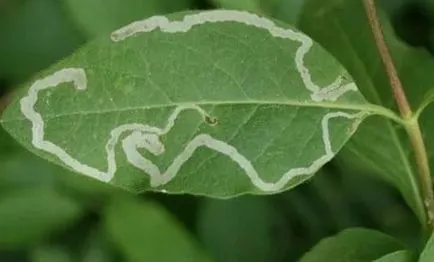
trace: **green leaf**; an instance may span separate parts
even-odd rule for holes
[[[34,73],[41,70],[74,51],[77,47],[83,43],[84,39],[71,22],[67,19],[59,5],[60,1],[54,0],[27,0],[20,3],[14,3],[8,12],[0,15],[0,33],[1,37],[0,46],[0,77],[13,82],[21,82]]]
[[[228,200],[219,200],[207,199],[202,203],[198,217],[198,231],[202,242],[210,253],[215,261],[224,261],[228,262],[237,261],[262,262],[277,261],[285,250],[286,246],[282,245],[286,242],[288,236],[284,232],[284,218],[277,211],[268,199],[261,197],[245,197]]]
[[[270,14],[275,18],[286,22],[293,25],[297,25],[297,23],[301,14],[303,5],[307,1],[305,0],[274,0],[272,1],[266,1],[269,5],[267,10],[270,10]]]
[[[434,234],[432,234],[430,238],[426,244],[424,249],[421,254],[419,258],[419,262],[430,262],[434,260]]]
[[[323,46],[340,61],[353,77],[360,90],[370,102],[390,108],[395,108],[395,104],[389,83],[372,35],[362,1],[320,0],[306,0],[297,14],[297,24],[303,32],[309,35]],[[416,180],[416,170],[405,132],[402,127],[378,117],[370,119],[363,124],[338,156],[350,165],[366,173],[373,173],[388,181],[401,191],[407,202],[415,212],[423,224],[425,220],[424,210]],[[434,69],[434,60],[424,49],[417,49],[407,45],[397,38],[391,25],[380,6],[378,10],[386,40],[389,46],[410,102],[415,110],[430,97],[432,82],[431,73]],[[430,106],[430,112],[425,112],[421,119],[424,133],[428,139],[430,134],[434,131],[434,126],[428,118],[432,113]],[[434,152],[434,140],[426,139],[429,152]],[[289,17],[284,21],[293,21],[294,17]],[[434,160],[434,155],[430,153],[430,160]]]
[[[29,152],[22,147],[4,130],[0,127],[0,168],[1,172],[0,179],[0,196],[7,193],[26,188],[56,188],[75,196],[77,200],[81,198],[84,205],[100,200],[104,200],[109,195],[116,193],[113,187],[90,178],[73,173],[65,169],[51,163]]]
[[[32,262],[60,262],[58,261],[67,262],[73,262],[74,260],[70,250],[63,246],[42,246],[36,248],[31,251],[30,260]]]
[[[84,242],[82,247],[80,248],[81,252],[80,256],[79,261],[86,262],[112,262],[121,260],[120,256],[118,252],[114,252],[113,247],[107,237],[104,231],[104,227],[102,230],[98,227],[97,229],[91,231],[89,235]]]
[[[1,157],[15,153],[18,151],[23,150],[19,145],[4,129],[0,127],[0,149],[1,147],[0,153],[0,157]]]
[[[247,193],[264,194],[276,193],[293,187],[306,180],[334,156],[353,133],[368,111],[388,115],[387,110],[366,103],[343,68],[318,45],[314,43],[306,36],[285,25],[246,12],[216,10],[210,11],[174,14],[168,17],[155,17],[126,26],[85,46],[72,56],[44,72],[30,83],[4,113],[2,123],[6,130],[26,147],[37,154],[77,172],[131,190],[156,190],[166,192],[204,194],[211,196],[226,197]]]
[[[53,174],[58,173],[62,176],[65,170],[49,163],[27,152],[20,152],[18,153],[9,153],[9,155],[0,155],[0,168],[1,172],[0,179],[0,196],[4,193],[25,187],[52,187],[54,183]]]
[[[262,13],[266,10],[264,10],[262,0],[213,0],[213,1],[219,8],[232,9],[244,10],[258,13]]]
[[[49,237],[50,235],[59,231],[73,222],[82,215],[82,210],[74,201],[51,190],[47,189],[29,189],[27,190],[18,190],[9,194],[1,196],[0,201],[0,248],[17,248],[32,245]]]
[[[313,249],[304,255],[300,262],[319,262],[323,261],[346,262],[365,262],[374,260],[394,251],[402,249],[402,245],[393,238],[380,232],[372,230],[360,228],[351,228],[343,231],[337,235],[320,241]]]
[[[187,10],[191,4],[190,0],[133,0],[126,2],[123,0],[68,0],[64,1],[66,8],[74,19],[89,36],[97,36],[108,33],[121,26],[139,19],[143,19],[153,15],[171,13],[177,11]],[[94,14],[97,9],[97,15]]]
[[[164,209],[152,202],[146,201],[139,201],[138,199],[123,197],[117,197],[111,201],[104,212],[106,229],[111,239],[118,247],[128,261],[159,261],[163,262],[182,261],[190,262],[199,261],[208,261],[202,251],[198,248],[197,244],[182,227],[179,223],[172,218]]]
[[[373,261],[374,262],[414,262],[415,260],[414,254],[410,251],[406,250],[401,250],[386,255],[380,258]]]

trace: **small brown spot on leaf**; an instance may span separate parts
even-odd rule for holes
[[[206,116],[205,119],[206,123],[212,126],[214,126],[218,124],[218,122],[217,118],[210,116]]]

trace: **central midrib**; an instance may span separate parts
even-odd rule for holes
[[[398,121],[398,117],[395,113],[388,109],[374,104],[341,104],[322,102],[312,102],[310,101],[304,102],[292,100],[282,101],[251,101],[221,101],[199,102],[188,102],[165,104],[158,104],[146,106],[135,106],[97,110],[81,111],[59,114],[42,114],[45,120],[52,120],[60,117],[82,115],[80,116],[93,115],[97,115],[115,113],[132,111],[165,108],[172,108],[180,106],[196,105],[199,106],[216,106],[259,105],[291,106],[296,107],[305,107],[330,109],[351,110],[365,112],[368,114],[375,114],[384,116],[393,120]],[[24,116],[13,118],[0,120],[0,122],[5,123],[15,121],[28,120]]]

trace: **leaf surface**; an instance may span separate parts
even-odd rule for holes
[[[434,260],[434,234],[432,234],[425,246],[425,247],[421,254],[419,258],[419,262],[429,262]]]
[[[128,197],[116,197],[109,203],[104,213],[105,219],[104,226],[110,238],[124,255],[127,261],[151,261],[172,262],[170,261],[191,262],[208,261],[206,257],[197,244],[182,227],[179,223],[172,218],[168,213],[157,204]]]
[[[126,2],[123,0],[68,0],[63,1],[67,10],[76,23],[90,36],[97,36],[108,33],[121,26],[139,19],[143,19],[153,15],[171,13],[177,11],[187,10],[191,4],[191,0],[145,0],[130,0]],[[98,15],[94,15],[97,9]]]
[[[25,189],[15,191],[15,192],[3,195],[0,199],[0,248],[20,248],[34,245],[40,241],[47,239],[50,235],[57,232],[73,222],[82,215],[82,210],[80,206],[72,200],[59,194],[52,190],[42,189]]]
[[[261,0],[213,0],[213,1],[219,8],[232,9],[236,9],[249,11],[257,13],[265,13],[263,1]]]
[[[60,261],[65,262],[73,262],[74,260],[70,250],[63,246],[43,246],[35,248],[31,249],[30,260],[32,262],[56,262]]]
[[[414,255],[411,251],[405,250],[401,250],[386,255],[380,258],[373,261],[374,262],[415,262]]]
[[[372,230],[360,228],[352,228],[343,231],[337,235],[320,241],[312,250],[305,254],[299,262],[319,262],[323,261],[346,262],[362,262],[371,261],[381,257],[391,252],[402,249],[401,244],[393,238],[380,232]]]
[[[247,12],[216,10],[211,11],[173,14],[169,18],[160,16],[133,23],[87,45],[70,57],[42,73],[30,83],[4,113],[1,121],[6,130],[33,152],[79,173],[135,191],[152,190],[176,193],[190,193],[221,197],[227,197],[246,193],[267,194],[279,192],[293,187],[307,179],[332,158],[353,133],[368,112],[384,113],[384,109],[368,104],[341,65],[308,37],[287,26]]]
[[[215,261],[225,261],[229,262],[242,261],[261,262],[278,261],[284,252],[286,248],[283,243],[288,241],[288,230],[285,226],[285,218],[274,207],[270,199],[262,197],[243,196],[238,198],[227,200],[205,199],[200,208],[198,219],[198,230],[201,241]]]
[[[0,78],[14,83],[22,81],[37,72],[47,67],[65,56],[70,54],[85,41],[72,22],[68,20],[59,4],[62,1],[50,0],[41,1],[35,0],[27,0],[25,1],[13,1],[9,12],[7,7],[0,11],[0,31],[1,36],[0,47]]]

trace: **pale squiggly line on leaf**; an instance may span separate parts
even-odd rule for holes
[[[79,68],[68,68],[56,72],[51,75],[36,81],[29,90],[28,95],[22,98],[20,102],[23,115],[32,122],[32,144],[39,149],[54,155],[66,165],[78,172],[102,181],[107,182],[113,178],[117,168],[115,157],[115,148],[124,133],[132,132],[122,140],[122,147],[130,164],[142,170],[150,176],[150,183],[152,187],[164,185],[174,178],[185,162],[189,160],[197,149],[201,147],[206,147],[226,155],[242,169],[257,188],[263,191],[269,192],[281,190],[290,180],[299,175],[306,175],[314,173],[334,156],[330,139],[329,128],[329,119],[340,117],[359,120],[363,117],[364,113],[349,114],[344,112],[332,112],[325,114],[321,121],[322,135],[325,150],[325,154],[315,161],[309,166],[289,169],[277,182],[267,182],[262,180],[250,161],[246,158],[234,147],[207,134],[200,134],[193,138],[171,164],[165,172],[161,172],[158,167],[139,153],[138,149],[144,148],[154,155],[162,155],[165,151],[164,145],[160,142],[160,137],[166,135],[173,127],[180,113],[185,110],[195,110],[205,118],[208,114],[197,105],[181,106],[177,107],[169,117],[166,126],[162,128],[136,123],[122,125],[115,128],[111,131],[109,140],[106,145],[107,161],[107,171],[103,171],[82,163],[68,154],[65,150],[44,138],[44,132],[45,124],[40,113],[36,112],[34,108],[38,99],[38,93],[43,90],[55,87],[62,83],[73,82],[76,89],[81,90],[87,90],[87,83],[85,71]]]
[[[120,42],[128,38],[142,33],[151,32],[157,29],[165,33],[186,33],[194,27],[209,23],[239,23],[265,30],[270,33],[273,37],[287,39],[300,42],[301,46],[297,49],[295,59],[296,67],[302,78],[304,85],[311,93],[311,99],[314,101],[335,101],[346,92],[358,90],[354,83],[342,85],[343,77],[338,77],[334,82],[327,86],[322,88],[317,85],[313,82],[309,71],[304,62],[305,57],[313,45],[312,39],[305,35],[288,28],[283,28],[278,26],[271,20],[245,11],[229,10],[211,10],[184,16],[183,20],[179,21],[170,21],[166,16],[156,16],[143,20],[134,22],[115,31],[111,35],[112,42]]]

